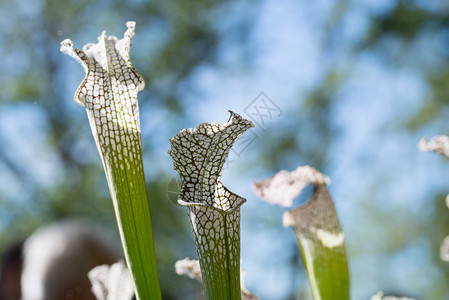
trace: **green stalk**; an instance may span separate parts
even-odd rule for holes
[[[161,299],[156,263],[149,208],[142,159],[139,113],[137,99],[137,94],[144,86],[144,81],[130,63],[129,54],[131,39],[134,34],[135,22],[127,22],[128,29],[125,33],[124,38],[120,40],[112,36],[106,37],[104,32],[98,39],[98,44],[86,44],[82,50],[73,48],[73,43],[67,39],[61,43],[61,51],[76,58],[86,70],[86,76],[75,94],[75,102],[85,106],[92,132],[103,163],[113,203],[121,239],[127,263],[132,276],[137,299]]]
[[[224,211],[196,204],[179,203],[188,206],[193,230],[194,237],[202,273],[203,282],[207,299],[241,299],[240,268],[240,206],[244,200],[237,204],[239,206],[229,211]]]
[[[188,208],[195,242],[199,259],[206,298],[217,300],[241,299],[240,270],[240,207],[246,200],[226,189],[220,181],[222,167],[235,140],[245,131],[254,125],[231,111],[231,116],[228,122],[220,126],[216,123],[210,124],[203,123],[193,130],[185,129],[171,139],[171,148],[169,152],[173,159],[175,170],[180,174],[182,185],[178,203]]]

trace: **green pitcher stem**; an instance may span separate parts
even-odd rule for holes
[[[199,206],[193,205],[189,207],[189,213],[195,242],[202,272],[202,276],[207,299],[241,299],[240,271],[240,209],[239,207],[228,213],[205,206]]]

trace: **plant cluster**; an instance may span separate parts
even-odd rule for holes
[[[161,299],[147,194],[143,169],[139,113],[137,94],[144,86],[144,80],[131,65],[129,54],[135,23],[127,22],[127,30],[122,39],[102,34],[98,39],[98,43],[85,45],[83,50],[73,48],[73,43],[68,39],[61,42],[61,51],[77,59],[85,69],[86,75],[75,95],[75,101],[85,107],[94,138],[104,167],[113,203],[126,261],[131,277],[127,278],[125,266],[120,264],[107,268],[96,269],[90,273],[98,299],[112,299],[107,293],[113,294],[126,289],[128,298],[132,296],[124,282],[131,282],[137,299]],[[254,124],[231,111],[229,120],[223,125],[202,123],[194,129],[184,129],[172,138],[169,153],[173,160],[174,169],[178,172],[183,184],[177,202],[188,209],[199,261],[187,259],[181,260],[176,264],[176,272],[197,279],[203,283],[207,299],[259,299],[244,288],[240,266],[240,209],[246,200],[230,191],[221,182],[222,168],[235,141]],[[328,178],[310,166],[302,166],[293,171],[281,171],[272,177],[253,184],[254,191],[262,199],[272,204],[291,207],[294,200],[306,186],[313,185],[314,189],[312,197],[306,204],[286,211],[283,218],[284,226],[293,228],[308,276],[313,298],[325,300],[350,298],[349,277],[344,235],[330,194],[327,189]],[[422,141],[422,149],[438,151],[448,157],[448,142],[437,140],[432,143]],[[446,260],[448,247],[445,243],[442,247],[442,257]],[[378,293],[372,299],[382,299],[382,293]],[[111,282],[104,278],[111,276],[117,279]],[[121,284],[123,289],[117,288]]]

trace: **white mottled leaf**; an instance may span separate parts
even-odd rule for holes
[[[449,159],[449,138],[448,136],[440,135],[442,136],[437,136],[429,140],[426,138],[421,139],[418,145],[421,151],[433,151],[438,153]]]
[[[85,69],[86,75],[75,95],[75,101],[85,107],[94,137],[103,160],[107,160],[113,156],[122,158],[113,160],[119,168],[129,167],[130,163],[134,160],[140,159],[141,153],[135,149],[140,149],[140,124],[137,97],[138,91],[142,90],[145,84],[143,79],[131,65],[129,57],[129,52],[134,30],[135,22],[127,22],[128,29],[125,33],[123,38],[119,40],[114,36],[106,36],[104,31],[98,38],[98,44],[86,44],[82,50],[73,48],[72,40],[66,39],[61,44],[61,51],[77,59]]]
[[[178,260],[175,264],[175,270],[176,274],[181,275],[179,276],[183,275],[187,276],[192,279],[196,279],[197,281],[202,282],[202,278],[201,274],[200,265],[198,260],[192,260],[188,258],[186,258],[182,260]]]
[[[128,270],[122,261],[120,261],[111,265],[104,265],[98,266],[91,270],[88,274],[89,279],[92,285],[92,291],[98,300],[131,300],[134,294],[133,286],[130,275]]]
[[[184,205],[196,204],[207,205],[225,211],[229,211],[233,208],[238,207],[244,199],[228,191],[222,184],[220,178],[223,166],[230,150],[236,139],[245,131],[254,125],[249,121],[244,119],[237,114],[230,112],[231,116],[228,122],[222,125],[215,123],[210,124],[202,123],[194,129],[184,129],[170,140],[171,146],[169,153],[173,157],[174,169],[180,174],[182,185],[180,194],[178,198],[180,203]]]

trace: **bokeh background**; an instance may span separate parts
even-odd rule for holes
[[[223,174],[224,185],[249,201],[242,207],[242,265],[246,272],[246,287],[264,299],[310,299],[308,285],[291,229],[282,227],[283,208],[270,206],[257,199],[251,189],[251,181],[263,179],[282,169],[292,170],[301,165],[311,165],[332,178],[330,187],[346,237],[353,299],[367,299],[379,290],[392,294],[413,296],[422,299],[449,299],[449,267],[439,259],[439,244],[449,232],[449,212],[444,203],[444,195],[449,192],[449,163],[435,154],[419,152],[417,145],[419,138],[449,133],[449,3],[441,0],[366,0],[360,1],[216,0],[164,1],[77,0],[0,0],[0,250],[39,227],[55,220],[74,217],[92,219],[116,232],[113,210],[101,162],[94,144],[84,109],[73,101],[73,96],[85,73],[78,63],[59,52],[59,42],[70,37],[78,48],[95,41],[102,31],[121,37],[129,19],[137,22],[131,55],[133,64],[146,80],[147,86],[139,95],[145,167],[160,276],[165,299],[194,299],[200,285],[175,274],[173,265],[177,259],[196,256],[186,210],[173,204],[177,187],[177,175],[167,152],[170,146],[168,139],[184,128],[194,127],[202,122],[226,122],[229,109],[260,123],[246,135],[254,138],[251,143],[232,152]],[[261,91],[279,110],[263,119],[250,113]],[[302,195],[296,204],[307,199]]]

